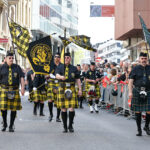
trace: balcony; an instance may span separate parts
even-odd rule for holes
[[[18,0],[8,0],[8,4],[10,5],[14,5],[18,3],[20,1]]]

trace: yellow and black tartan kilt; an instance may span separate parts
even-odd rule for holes
[[[150,91],[148,92],[147,93],[147,100],[143,101],[141,101],[139,95],[139,91],[137,89],[133,88],[133,97],[131,101],[131,110],[135,112],[139,112],[146,111],[144,112],[150,111]]]
[[[13,111],[20,110],[22,109],[21,100],[19,93],[19,88],[18,90],[14,90],[15,97],[13,98],[15,99],[8,99],[7,95],[8,89],[3,89],[2,87],[0,95],[0,110],[9,110]]]
[[[33,101],[46,101],[47,100],[47,94],[46,91],[44,91],[42,92],[42,91],[39,90],[33,91]],[[45,92],[43,93],[43,92]]]
[[[55,106],[57,107],[57,101],[56,103],[57,99],[57,95],[58,93],[55,94],[53,91],[54,86],[55,87],[59,87],[59,83],[55,83],[55,80],[54,79],[50,79],[50,82],[48,83],[47,96],[47,100],[52,100],[53,101]]]
[[[76,94],[75,85],[72,85],[70,89],[72,90],[72,98],[71,99],[67,99],[65,98],[65,94],[64,93],[67,88],[62,85],[64,84],[60,84],[58,90],[57,105],[57,107],[62,108],[67,108],[65,109],[70,108],[78,108],[79,104],[78,106],[78,102]]]
[[[29,100],[32,101],[33,101],[33,92],[32,90],[29,94]]]
[[[101,97],[100,90],[100,86],[97,84],[94,85],[95,87],[96,92],[96,96],[90,95],[88,95],[89,88],[92,86],[93,86],[93,84],[91,84],[88,82],[86,82],[86,97],[89,98],[100,98]]]

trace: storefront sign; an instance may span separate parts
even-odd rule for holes
[[[0,43],[8,43],[8,39],[4,38],[0,38]]]

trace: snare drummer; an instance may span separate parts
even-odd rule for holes
[[[14,128],[13,128],[16,115],[16,111],[22,109],[21,103],[21,99],[19,93],[19,85],[21,82],[21,93],[23,96],[25,91],[24,88],[24,74],[22,70],[19,65],[15,64],[13,64],[13,61],[14,57],[12,52],[8,51],[7,50],[6,59],[6,63],[3,64],[0,68],[0,82],[1,86],[0,101],[0,109],[2,113],[3,121],[3,126],[2,130],[3,132],[6,131],[7,125],[7,110],[10,110],[11,112],[10,119],[9,132],[14,132]]]
[[[99,71],[96,70],[95,62],[91,62],[89,71],[87,72],[86,79],[86,95],[89,102],[90,108],[90,112],[93,113],[93,100],[95,99],[95,111],[96,113],[100,112],[98,110],[98,106],[100,95],[100,88],[98,83],[100,80],[102,76],[100,75]]]

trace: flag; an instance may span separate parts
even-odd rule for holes
[[[96,52],[96,49],[93,48],[90,42],[90,37],[88,37],[84,35],[79,35],[75,36],[71,36],[69,40],[79,46],[85,49]]]
[[[13,43],[17,46],[17,49],[18,53],[24,57],[26,57],[26,52],[29,46],[30,35],[28,30],[25,28],[24,28],[18,24],[12,21],[10,22],[9,23],[10,32],[11,34]]]
[[[102,9],[100,5],[90,5],[90,17],[100,17],[101,15],[101,13]]]
[[[41,39],[30,43],[29,46],[29,47],[27,51],[27,57],[30,63],[32,68],[36,74],[43,74],[48,75],[53,70],[54,66],[52,53],[51,42],[51,38],[52,37],[48,36],[46,37],[45,37]]]
[[[65,47],[71,43],[72,42],[68,39],[64,37],[59,36],[59,37],[63,43],[64,46],[61,52],[61,63],[65,64],[64,63],[64,57],[65,51]]]
[[[143,31],[145,41],[149,44],[150,47],[150,33],[147,28],[145,23],[144,22],[144,21],[140,15],[139,16],[140,20]]]
[[[59,37],[63,43],[63,44],[65,47],[71,43],[72,42],[68,39],[64,37],[59,36]]]
[[[65,64],[64,63],[64,54],[65,48],[63,48],[61,54],[61,63]]]

